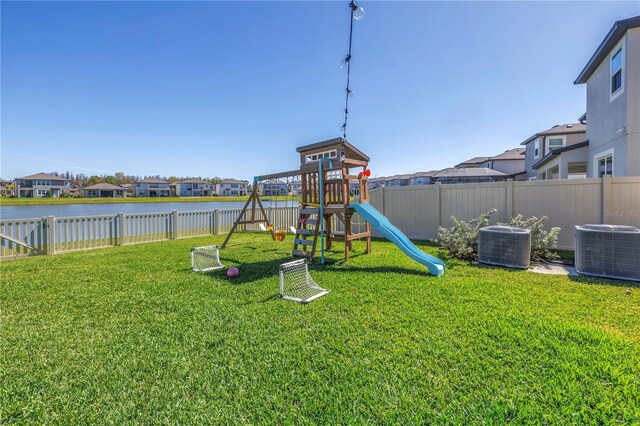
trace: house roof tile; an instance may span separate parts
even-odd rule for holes
[[[566,123],[568,124],[556,125],[546,130],[537,133],[533,135],[521,143],[521,145],[525,145],[528,143],[541,136],[559,135],[581,133],[586,133],[586,124],[580,123]]]
[[[526,149],[524,148],[513,148],[495,156],[489,158],[493,161],[498,160],[524,160],[525,153]]]
[[[120,186],[111,184],[109,183],[103,182],[83,188],[81,189],[86,190],[124,190],[127,189]]]
[[[246,183],[248,182],[235,179],[224,179],[219,182],[222,184],[248,184]]]
[[[140,183],[162,183],[167,184],[170,183],[166,181],[158,178],[147,178],[137,182]]]
[[[17,179],[26,180],[65,180],[65,178],[58,176],[41,172],[42,173],[39,173],[19,178]]]
[[[492,169],[481,167],[475,168],[447,168],[442,170],[433,176],[436,178],[443,177],[471,177],[494,176],[506,176],[506,174]]]
[[[210,182],[207,182],[203,180],[195,179],[187,179],[176,183],[179,184],[210,184]]]

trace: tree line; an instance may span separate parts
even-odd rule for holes
[[[146,175],[142,176],[128,175],[122,172],[118,172],[113,175],[86,175],[82,173],[75,174],[70,171],[60,172],[54,171],[49,173],[69,181],[72,186],[84,187],[93,185],[104,182],[116,185],[134,184],[134,183],[145,179],[156,178],[164,180],[170,183],[175,183],[189,179],[196,179],[215,184],[220,182],[221,178],[217,177],[209,178],[211,177],[192,176],[184,177],[174,176]]]

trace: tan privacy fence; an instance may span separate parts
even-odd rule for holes
[[[640,177],[622,177],[614,178],[607,176],[603,178],[592,179],[487,183],[434,185],[378,188],[370,191],[370,203],[411,239],[436,239],[438,226],[451,227],[451,215],[462,220],[470,220],[494,208],[499,211],[492,216],[492,222],[506,222],[511,217],[520,214],[527,218],[533,216],[548,216],[544,228],[560,227],[559,248],[574,249],[574,226],[590,223],[619,224],[640,227]]]

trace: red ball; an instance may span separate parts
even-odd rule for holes
[[[230,278],[234,278],[238,276],[239,276],[239,269],[235,267],[230,267],[227,272],[227,276]]]

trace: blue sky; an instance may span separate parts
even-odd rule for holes
[[[338,136],[343,114],[345,71],[338,67],[346,52],[349,20],[347,2],[2,2],[1,79],[1,176],[8,179],[42,171],[65,170],[87,174],[109,174],[119,171],[137,175],[251,177],[255,175],[298,168],[297,146]],[[640,2],[361,2],[366,18],[355,23],[351,83],[356,95],[351,101],[348,140],[371,156],[372,175],[377,176],[444,168],[476,155],[493,155],[515,146],[532,134],[555,124],[575,121],[585,110],[585,87],[572,84],[614,21],[640,14]]]

